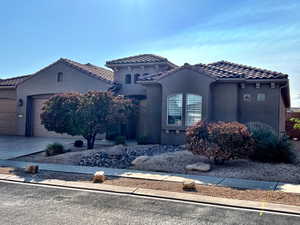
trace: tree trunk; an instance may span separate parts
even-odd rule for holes
[[[87,149],[93,149],[94,147],[94,145],[96,134],[92,135],[91,135],[85,139],[87,139]]]

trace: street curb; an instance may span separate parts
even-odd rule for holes
[[[104,184],[82,183],[67,181],[60,181],[56,180],[52,181],[47,180],[43,181],[36,181],[32,180],[26,181],[26,179],[19,178],[16,176],[8,175],[5,177],[0,178],[1,181],[6,181],[20,183],[34,184],[57,187],[68,188],[73,188],[81,190],[98,191],[110,193],[133,195],[134,196],[157,198],[159,199],[180,201],[188,203],[198,203],[207,205],[216,206],[229,207],[239,209],[244,209],[260,211],[260,213],[266,212],[275,213],[281,213],[293,215],[300,216],[300,207],[296,206],[287,205],[264,202],[258,202],[246,200],[231,199],[214,197],[201,195],[196,195],[189,193],[172,192],[149,189],[127,187],[111,185]]]

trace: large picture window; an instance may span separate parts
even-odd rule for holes
[[[197,122],[201,120],[202,114],[202,96],[198,95],[191,94],[187,94],[186,97],[186,110],[185,108],[186,116],[185,125],[188,126],[190,126]]]
[[[167,101],[167,121],[168,125],[172,125],[179,126],[182,124],[182,109],[183,95],[181,94],[176,94],[174,95],[168,96]]]

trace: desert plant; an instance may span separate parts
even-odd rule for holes
[[[74,143],[74,147],[82,147],[83,145],[83,141],[81,140],[76,140]]]
[[[74,93],[60,94],[54,96],[45,103],[42,109],[43,111],[41,115],[41,122],[47,130],[59,133],[66,133],[70,135],[82,135],[87,141],[87,149],[93,149],[95,140],[97,134],[106,132],[106,130],[114,124],[127,124],[129,117],[135,114],[136,108],[132,101],[122,96],[115,96],[109,92],[101,92],[91,91],[85,94]]]
[[[46,156],[51,156],[64,153],[64,146],[62,144],[58,143],[52,143],[54,144],[49,144],[47,145],[45,153],[46,153]]]
[[[140,136],[139,138],[138,136],[137,143],[140,145],[144,145],[149,144],[149,140],[148,136]]]
[[[289,141],[287,136],[283,135],[284,136],[279,136],[271,130],[262,128],[262,127],[254,129],[250,127],[249,129],[254,140],[255,140],[254,152],[250,155],[250,159],[254,161],[274,163],[291,163],[293,160],[293,154],[291,150],[291,144]]]
[[[295,129],[299,129],[300,131],[300,118],[290,118],[289,120],[293,122],[294,122],[294,124],[293,128]]]
[[[300,139],[300,129],[295,129],[295,122],[293,120],[289,120],[289,118],[286,122],[286,131],[287,135],[291,138],[296,138]]]
[[[200,121],[194,125],[188,128],[186,133],[187,149],[194,154],[203,155],[209,159],[214,160],[214,164],[223,164],[225,160],[245,158],[248,158],[252,151],[254,142],[246,126],[237,122],[227,122],[208,123],[204,121]]]
[[[114,141],[116,145],[123,144],[125,144],[126,139],[125,136],[117,136]]]

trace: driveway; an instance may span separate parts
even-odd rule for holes
[[[69,138],[44,137],[34,137],[12,136],[0,136],[0,159],[9,159],[19,157],[21,156],[30,154],[44,150],[47,145],[51,143],[58,142],[62,144],[66,144],[74,142],[75,139]]]

